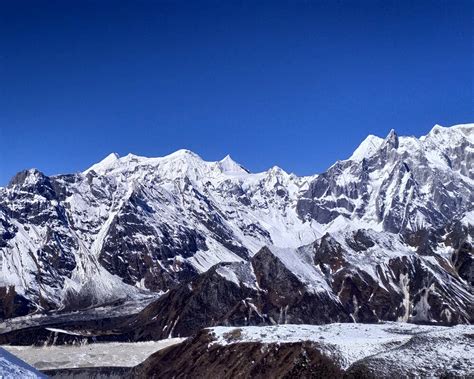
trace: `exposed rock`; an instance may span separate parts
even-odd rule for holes
[[[228,378],[240,377],[245,378],[284,378],[339,377],[343,371],[329,358],[323,355],[310,343],[304,342],[292,343],[281,345],[275,344],[264,346],[260,343],[243,343],[224,346],[212,344],[213,338],[206,329],[193,338],[179,345],[165,349],[154,354],[142,364],[133,369],[130,376],[134,378],[173,378],[207,378],[211,377]]]
[[[144,309],[128,327],[132,330],[128,335],[130,340],[155,339],[180,336],[189,336],[206,326],[229,325],[316,324],[335,322],[351,322],[374,323],[381,321],[398,321],[447,325],[470,323],[474,322],[474,296],[470,284],[458,276],[451,260],[419,255],[414,249],[404,245],[401,236],[364,230],[325,236],[313,244],[294,250],[282,250],[277,248],[263,248],[247,263],[219,264],[189,283],[178,286]]]

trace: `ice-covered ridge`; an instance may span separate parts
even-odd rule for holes
[[[228,155],[219,161],[204,161],[198,154],[186,149],[181,149],[162,157],[147,157],[129,154],[120,158],[117,153],[112,153],[98,163],[85,170],[83,173],[86,174],[93,171],[99,174],[133,171],[139,167],[148,167],[158,169],[164,172],[168,169],[169,171],[173,171],[177,174],[191,170],[202,177],[213,176],[220,174],[233,175],[243,175],[251,173],[241,165],[235,161]]]
[[[92,172],[99,175],[117,178],[122,181],[139,182],[146,178],[161,181],[172,181],[185,178],[194,182],[199,187],[209,181],[215,185],[227,180],[233,180],[251,186],[257,184],[265,179],[278,178],[288,178],[298,183],[310,180],[315,176],[301,177],[286,172],[280,168],[274,167],[266,171],[258,173],[252,173],[243,166],[235,161],[228,155],[219,161],[206,161],[190,150],[182,149],[163,157],[150,158],[131,154],[121,157],[114,153],[108,156],[100,162],[92,166],[82,173],[86,175]]]
[[[349,160],[359,161],[366,158],[373,156],[378,150],[382,144],[384,140],[381,138],[373,135],[369,135],[359,146],[352,155]]]
[[[444,127],[440,125],[435,125],[428,134],[419,138],[412,136],[397,136],[395,131],[391,130],[387,137],[383,138],[374,135],[370,135],[361,143],[348,160],[359,161],[363,159],[367,159],[375,155],[381,149],[385,146],[388,141],[396,139],[398,143],[396,147],[400,152],[406,151],[412,153],[419,151],[427,156],[428,160],[432,161],[433,153],[430,154],[430,151],[442,151],[445,147],[459,142],[463,139],[474,145],[474,123],[456,125],[449,127]]]
[[[219,162],[219,166],[221,169],[223,173],[232,174],[247,174],[250,172],[242,166],[231,158],[230,155],[228,155],[220,161]]]
[[[85,171],[84,172],[86,173],[90,171],[93,171],[100,172],[107,169],[107,168],[112,166],[116,161],[120,159],[120,156],[116,153],[112,153],[99,162],[93,165]]]
[[[438,124],[435,125],[428,134],[429,135],[420,137],[420,140],[423,140],[430,136],[438,134],[447,134],[451,135],[454,133],[458,134],[460,133],[469,139],[471,143],[474,143],[474,123],[468,123],[464,124],[459,124],[448,127],[442,126]]]
[[[187,175],[198,179],[239,176],[251,178],[268,172],[252,174],[242,165],[236,162],[228,155],[219,161],[205,161],[197,154],[187,149],[180,149],[168,155],[160,157],[147,157],[129,154],[120,158],[117,153],[112,153],[83,172],[85,174],[93,171],[99,174],[116,174],[135,171],[139,167],[150,167],[155,169],[158,175],[165,177],[176,177]],[[374,135],[369,135],[358,147],[348,159],[349,160],[358,162],[372,157],[388,145],[395,147],[400,152],[419,153],[425,156],[432,165],[445,167],[450,165],[446,160],[445,146],[465,140],[470,144],[474,144],[474,124],[462,124],[446,127],[435,125],[428,134],[419,138],[412,136],[398,136],[393,129],[384,139]],[[288,175],[283,169],[279,170]]]
[[[426,353],[438,356],[435,364],[449,366],[453,366],[455,360],[460,360],[467,365],[463,369],[469,368],[469,363],[474,361],[474,350],[469,348],[461,336],[474,332],[474,326],[461,325],[453,327],[425,326],[399,323],[367,324],[334,323],[325,325],[288,325],[232,327],[216,327],[208,329],[214,336],[218,345],[226,345],[244,342],[256,342],[264,344],[282,344],[308,341],[316,343],[323,351],[337,359],[343,369],[364,358],[378,354],[385,354],[389,355],[417,335],[423,335],[441,337],[440,341],[446,340],[448,345],[453,346],[453,353],[445,351],[445,346],[428,346]],[[408,356],[413,351],[401,349],[399,359],[406,364],[415,362],[414,356]],[[448,341],[457,339],[460,341],[460,346],[454,346],[453,342]],[[424,358],[425,351],[421,351],[420,355]]]

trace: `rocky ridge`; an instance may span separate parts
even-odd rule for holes
[[[471,377],[474,373],[472,364],[474,343],[471,326],[458,326],[449,328],[388,323],[379,325],[335,324],[321,326],[305,325],[283,325],[263,327],[244,327],[240,328],[220,327],[206,329],[184,342],[154,354],[132,371],[130,377],[190,377],[203,378],[211,376],[226,378],[242,377],[263,378],[271,377],[286,378],[296,377],[357,378],[442,377]]]

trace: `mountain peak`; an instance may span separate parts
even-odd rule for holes
[[[218,164],[220,168],[223,173],[232,174],[243,174],[248,173],[250,172],[241,165],[233,160],[230,155],[226,155],[222,160],[218,162]]]
[[[230,154],[228,154],[219,162],[232,161],[233,161],[232,156],[231,158]]]
[[[450,127],[445,127],[441,125],[436,124],[427,135],[420,138],[420,140],[425,140],[428,138],[443,138],[452,141],[453,138],[466,138],[472,143],[474,143],[474,124],[462,124],[454,125]]]
[[[374,155],[378,151],[382,144],[384,140],[381,138],[374,135],[368,135],[366,139],[362,142],[349,159],[355,161],[360,161],[365,158],[368,158]]]
[[[113,160],[111,159],[115,160],[120,158],[119,154],[115,152],[113,152],[109,154],[105,159],[109,159]]]
[[[389,146],[395,149],[397,149],[399,145],[399,139],[397,134],[394,129],[391,129],[389,133],[386,138],[385,137],[384,144],[385,146]]]
[[[189,157],[201,159],[201,157],[197,154],[190,150],[186,149],[180,149],[176,151],[164,157],[164,158],[183,157]]]
[[[91,171],[95,171],[96,172],[104,169],[110,166],[120,159],[120,157],[117,153],[113,152],[112,152],[99,162],[91,166],[91,167],[84,171],[84,175]]]
[[[46,176],[42,172],[35,168],[31,168],[33,169],[24,170],[16,174],[10,181],[8,185],[9,187],[17,185],[19,186],[26,185],[33,185],[37,183],[46,179]]]

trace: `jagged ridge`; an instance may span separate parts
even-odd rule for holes
[[[77,309],[127,298],[134,298],[149,290],[163,292],[188,282],[220,262],[249,262],[262,247],[295,249],[312,243],[321,244],[340,240],[339,231],[372,230],[380,234],[376,236],[368,232],[370,243],[399,238],[400,243],[376,251],[384,259],[368,265],[343,242],[336,252],[318,248],[306,263],[325,273],[319,285],[328,287],[328,296],[342,303],[347,317],[373,313],[375,318],[402,318],[422,321],[469,322],[465,314],[472,305],[472,224],[474,143],[473,138],[474,124],[445,128],[437,126],[425,137],[400,137],[392,130],[385,139],[369,136],[347,161],[339,161],[321,175],[298,177],[275,167],[263,173],[253,174],[228,156],[219,162],[207,162],[188,150],[181,150],[162,158],[111,155],[82,173],[49,177],[36,170],[24,171],[15,176],[7,187],[0,189],[1,318],[47,309]],[[373,280],[372,289],[387,286],[377,268],[389,265],[391,276],[385,297],[396,302],[390,311],[379,313],[373,308],[368,311],[358,311],[353,299],[368,301],[364,296],[355,294],[367,280]],[[430,296],[450,306],[438,307],[433,320],[425,305],[418,320],[412,311],[421,307]],[[358,273],[350,284],[347,278],[354,269]],[[401,259],[400,267],[394,268],[393,260]],[[346,276],[336,272],[342,267],[347,271]],[[420,275],[424,278],[421,284],[414,283]],[[404,255],[392,259],[391,253]]]

